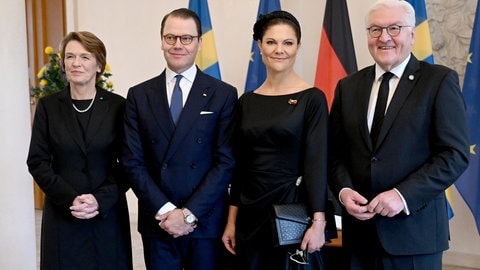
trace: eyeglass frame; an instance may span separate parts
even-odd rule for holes
[[[194,39],[199,37],[200,36],[186,35],[179,35],[167,34],[162,36],[165,42],[169,45],[174,45],[178,42],[176,41],[179,40],[182,45],[190,45],[193,41]],[[174,39],[173,43],[170,43],[168,40],[167,42],[167,37],[173,37]],[[189,42],[184,42],[183,38],[187,38],[191,41]]]
[[[296,263],[300,264],[305,265],[309,264],[308,259],[308,255],[306,250],[304,250],[296,249],[295,253],[288,253],[290,254],[289,259]],[[301,260],[299,260],[294,256],[300,256]]]
[[[366,29],[371,38],[378,38],[382,36],[383,32],[383,30],[386,30],[387,34],[391,37],[396,37],[399,35],[400,35],[402,28],[407,27],[413,27],[415,26],[407,25],[402,25],[394,24],[384,27],[373,25],[367,28]],[[372,29],[373,28],[377,28],[382,31],[380,31],[378,36],[373,35],[371,31]],[[398,27],[398,32],[397,34],[393,34],[390,32],[391,27]]]

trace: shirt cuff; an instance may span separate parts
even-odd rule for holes
[[[353,189],[346,187],[348,188],[342,188],[339,193],[338,196],[339,201],[343,206],[344,204],[344,203],[341,198],[341,194],[343,191],[349,189],[347,190],[351,190]]]
[[[162,206],[158,211],[156,215],[161,215],[173,210],[177,208],[175,205],[170,202],[168,202]]]
[[[403,210],[406,215],[410,215],[410,212],[407,204],[406,201],[401,193],[395,188],[393,188],[397,193],[400,197],[404,205],[404,210]]]

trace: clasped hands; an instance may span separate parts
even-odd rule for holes
[[[176,209],[160,215],[155,215],[155,219],[159,221],[159,226],[164,230],[175,238],[186,235],[193,232],[197,225],[192,225],[185,223],[184,215],[181,209],[176,208]]]
[[[389,217],[393,217],[403,211],[405,207],[401,198],[399,194],[393,189],[380,193],[369,202],[368,200],[357,192],[351,189],[346,189],[341,192],[341,199],[348,213],[356,218],[360,220],[367,220],[372,218],[377,214],[383,216]]]
[[[72,216],[79,219],[90,219],[98,215],[99,213],[99,206],[97,201],[95,197],[91,194],[83,194],[78,196],[74,199],[70,208]]]

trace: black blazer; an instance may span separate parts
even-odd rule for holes
[[[73,108],[68,87],[62,91],[42,98],[38,102],[33,125],[31,141],[27,161],[29,171],[45,194],[45,201],[42,222],[42,254],[41,263],[43,269],[58,269],[71,268],[71,264],[86,270],[93,261],[97,269],[132,269],[129,221],[126,197],[127,184],[121,176],[119,157],[121,149],[122,123],[124,111],[125,99],[118,95],[99,88],[92,108],[88,127],[84,139]],[[85,220],[76,219],[71,214],[69,208],[77,195],[92,193],[97,200],[100,208],[100,214],[93,219]]]
[[[231,122],[237,97],[237,89],[198,70],[197,74],[176,128],[171,117],[166,94],[165,70],[158,76],[130,88],[128,92],[125,121],[125,139],[122,163],[132,188],[139,200],[139,231],[144,235],[169,236],[158,225],[158,221],[154,219],[156,212],[166,203],[170,201],[179,208],[187,207],[200,219],[197,229],[186,237],[218,237],[223,231],[224,225],[221,221],[225,212],[225,203],[228,185],[231,179],[234,161],[230,139]]]
[[[456,72],[446,67],[420,62],[412,55],[389,106],[379,136],[377,145],[371,145],[367,123],[367,114],[369,98],[374,78],[375,68],[370,66],[340,81],[337,86],[330,116],[330,186],[337,195],[342,188],[349,187],[357,191],[369,200],[379,193],[396,187],[403,196],[411,212],[408,216],[402,213],[392,218],[378,216],[374,218],[380,241],[385,250],[394,255],[403,255],[438,252],[448,248],[448,224],[445,191],[458,178],[468,165],[469,145],[466,120],[465,107]],[[353,223],[353,218],[344,210],[343,223],[345,245],[352,244],[359,233]]]

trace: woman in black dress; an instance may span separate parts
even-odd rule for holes
[[[243,94],[239,100],[236,118],[235,142],[238,156],[238,166],[231,188],[231,202],[227,224],[222,240],[225,246],[235,257],[239,269],[245,270],[284,269],[323,269],[320,249],[325,243],[325,213],[327,198],[327,125],[328,113],[325,95],[317,88],[313,87],[300,78],[294,70],[294,64],[300,45],[301,32],[299,22],[289,13],[282,10],[260,16],[255,24],[253,37],[257,42],[267,69],[267,79],[257,90]],[[307,204],[312,220],[308,227],[301,244],[283,247],[274,247],[272,225],[272,204],[303,202]],[[299,264],[290,259],[290,254],[295,253],[296,249],[304,250],[310,264]],[[300,176],[302,181],[297,188],[296,183]]]
[[[61,44],[61,59],[69,84],[64,90],[40,99],[35,114],[27,163],[30,172],[45,194],[45,200],[42,221],[41,244],[41,269],[48,270],[76,269],[87,270],[109,269],[116,270],[132,270],[131,244],[128,211],[125,193],[127,188],[121,174],[118,160],[121,148],[122,122],[125,102],[124,98],[96,86],[96,82],[100,79],[106,64],[106,52],[104,44],[94,35],[88,32],[72,32],[65,37]]]

